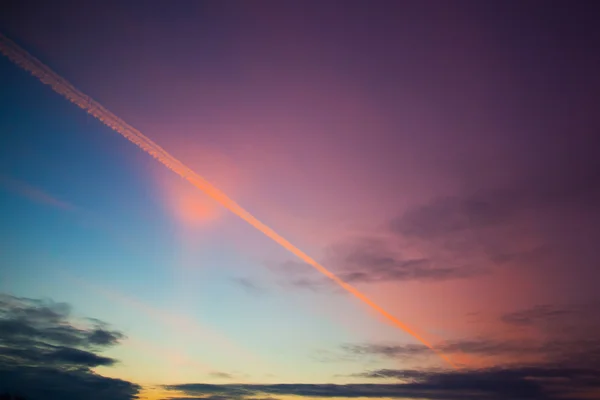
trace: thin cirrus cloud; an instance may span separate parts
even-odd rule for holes
[[[40,188],[27,183],[21,180],[15,179],[6,175],[0,174],[0,185],[12,192],[35,202],[42,204],[51,206],[66,211],[76,211],[77,207],[70,203],[59,199],[46,191]]]

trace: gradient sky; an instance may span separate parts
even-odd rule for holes
[[[39,395],[50,370],[62,374],[56,398],[95,400],[96,393],[76,379],[97,379],[114,399],[233,399],[343,398],[462,399],[592,399],[600,393],[600,254],[596,248],[600,232],[600,39],[597,8],[584,2],[384,1],[279,1],[156,1],[2,1],[0,31],[209,180],[267,224],[419,332],[461,366],[451,371],[439,358],[260,233],[4,57],[0,58],[0,293],[0,388]],[[27,381],[27,367],[38,374],[36,386]]]

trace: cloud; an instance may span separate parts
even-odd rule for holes
[[[567,368],[544,366],[534,366],[532,367],[496,368],[473,370],[435,372],[408,370],[392,370],[388,369],[371,371],[356,375],[366,378],[392,378],[411,381],[408,385],[430,390],[434,393],[440,389],[440,397],[432,396],[423,398],[441,398],[454,399],[453,393],[457,394],[463,391],[467,393],[479,393],[481,399],[556,399],[560,398],[583,399],[581,392],[600,389],[600,369]]]
[[[553,338],[545,340],[520,339],[508,340],[481,339],[459,340],[441,343],[436,346],[437,350],[447,355],[460,355],[474,356],[480,361],[485,359],[497,366],[518,364],[526,361],[540,363],[552,363],[556,365],[583,366],[600,369],[600,340],[594,337],[584,339],[575,338],[567,339],[557,339]],[[371,357],[403,360],[431,357],[431,352],[427,347],[415,344],[399,345],[373,344],[347,344],[342,346],[340,352],[330,354],[326,361],[351,362],[362,362]]]
[[[342,237],[330,244],[323,262],[341,277],[353,283],[369,283],[403,281],[441,281],[472,278],[495,272],[498,268],[527,267],[566,272],[566,266],[585,272],[590,281],[598,278],[597,268],[600,258],[588,238],[600,236],[600,186],[596,183],[600,177],[600,159],[597,155],[597,143],[571,140],[546,144],[520,160],[515,160],[500,173],[471,165],[459,174],[459,188],[446,194],[440,193],[425,201],[413,204],[387,220],[375,231],[359,237],[347,238]],[[318,288],[317,279],[297,280],[297,286]]]
[[[406,236],[413,236],[421,238],[434,238],[471,229],[483,227],[501,222],[506,215],[506,211],[492,203],[488,201],[471,198],[449,197],[438,197],[425,204],[408,210],[403,215],[392,220],[391,225],[393,231]]]
[[[55,348],[59,346],[80,347],[86,349],[100,349],[117,344],[125,335],[117,331],[107,330],[104,324],[92,320],[93,326],[82,329],[69,324],[70,308],[68,304],[49,301],[21,298],[0,294],[0,328],[2,344],[16,346],[20,344],[34,344],[44,347],[50,347]]]
[[[485,271],[475,267],[475,262],[461,262],[458,256],[450,262],[447,258],[437,257],[409,256],[404,252],[395,248],[397,238],[392,237],[389,241],[367,237],[362,237],[338,243],[329,247],[324,262],[342,279],[350,284],[402,281],[440,281],[478,276]],[[308,273],[292,272],[290,265],[295,263],[288,261],[280,265],[279,274],[284,277],[283,284],[314,291],[337,291],[328,279]]]
[[[231,279],[234,283],[244,289],[244,291],[252,295],[262,295],[266,293],[266,289],[261,286],[253,280],[249,278],[238,277]]]
[[[210,398],[216,396],[233,399],[249,399],[255,396],[296,396],[310,398],[393,398],[439,400],[466,400],[470,399],[487,400],[524,400],[528,399],[543,400],[550,400],[562,398],[583,399],[581,393],[600,388],[600,371],[579,368],[541,367],[521,367],[517,368],[447,371],[385,370],[368,371],[356,375],[368,379],[377,379],[388,378],[401,380],[401,383],[372,384],[262,384],[228,385],[184,384],[167,386],[168,389],[177,390],[199,398]]]
[[[46,346],[37,343],[36,347],[24,348],[16,348],[0,347],[0,357],[7,359],[16,360],[23,363],[37,363],[58,366],[63,368],[67,366],[76,368],[85,367],[110,366],[115,364],[116,360],[107,357],[99,356],[90,352],[73,348],[64,347]]]
[[[338,276],[350,283],[369,283],[403,281],[434,282],[477,277],[492,272],[494,268],[539,262],[549,255],[548,246],[525,237],[530,233],[519,221],[515,222],[515,213],[501,203],[497,204],[494,195],[490,194],[489,199],[485,196],[463,198],[459,196],[434,198],[429,202],[409,209],[401,215],[390,220],[384,229],[378,232],[348,239],[342,239],[327,248],[323,263],[331,267]],[[286,277],[286,282],[294,286],[319,290],[327,288],[322,277],[296,276]],[[289,268],[282,268],[287,274]]]
[[[545,322],[550,320],[554,320],[571,316],[575,311],[575,309],[566,307],[560,307],[549,305],[539,305],[532,308],[524,310],[521,310],[505,314],[500,317],[502,321],[508,324],[518,326],[531,326],[540,322]]]
[[[10,191],[35,202],[55,207],[67,211],[73,211],[77,209],[74,205],[58,199],[54,196],[41,189],[24,182],[14,179],[4,175],[0,174],[0,184]]]
[[[87,370],[77,370],[65,371],[60,369],[37,366],[33,367],[27,366],[10,366],[0,363],[0,391],[8,391],[14,393],[18,393],[31,399],[64,400],[102,400],[106,399],[123,400],[133,400],[140,388],[136,385],[129,382],[117,379],[103,377]]]
[[[535,181],[517,182],[513,186],[469,191],[457,195],[436,197],[427,202],[408,208],[404,213],[391,219],[383,230],[357,238],[343,239],[329,247],[325,263],[334,267],[336,272],[347,281],[354,283],[365,283],[399,281],[438,281],[470,278],[493,272],[495,268],[522,265],[544,265],[553,261],[557,253],[567,253],[570,249],[550,234],[539,229],[537,219],[543,218],[545,224],[558,226],[565,209],[584,211],[596,208],[591,200],[598,192],[584,185],[590,180],[581,178],[580,187],[566,185],[552,188],[547,180],[543,183]],[[583,218],[579,215],[572,218]]]
[[[499,357],[509,357],[515,361],[522,357],[535,357],[539,359],[555,359],[564,358],[565,354],[569,354],[575,349],[581,346],[581,341],[550,341],[542,342],[530,339],[517,340],[470,339],[463,340],[447,341],[437,345],[436,349],[444,354],[459,354],[472,355],[480,357],[494,357],[497,363]],[[342,354],[338,354],[337,360],[341,361],[350,360],[360,360],[366,357],[381,357],[401,360],[418,357],[431,357],[431,350],[423,345],[413,344],[394,345],[378,344],[346,344],[341,346]],[[600,346],[600,340],[596,343]],[[331,357],[333,361],[337,357]]]
[[[223,379],[232,379],[236,376],[225,372],[215,371],[209,374],[211,377]]]
[[[553,338],[577,340],[583,343],[595,338],[600,337],[600,315],[597,310],[599,304],[596,300],[585,303],[573,304],[547,304],[537,305],[529,308],[517,310],[502,315],[498,318],[504,323],[506,328],[518,331],[530,331],[542,333],[545,338]]]
[[[213,395],[208,395],[210,396],[198,397],[171,397],[165,400],[230,400],[233,398],[229,396]],[[247,400],[278,400],[277,398],[271,397],[250,397],[252,398],[247,398]]]
[[[268,265],[275,274],[280,277],[277,283],[284,287],[291,287],[316,292],[342,293],[346,292],[329,279],[322,276],[304,262],[293,260],[287,260],[283,262]]]
[[[439,263],[435,259],[420,256],[416,257],[409,257],[400,250],[393,249],[391,245],[379,239],[362,238],[351,242],[339,245],[331,249],[329,254],[330,262],[337,266],[338,272],[344,279],[350,282],[376,282],[418,280],[443,280],[471,276],[479,272],[468,265],[448,264]]]
[[[442,353],[456,357],[466,356],[472,360],[466,363],[472,367],[476,365],[498,366],[508,366],[532,363],[536,364],[587,368],[600,370],[600,315],[597,311],[597,303],[583,303],[578,305],[546,305],[523,309],[495,317],[503,323],[494,327],[494,336],[489,335],[444,341],[436,344],[435,348]],[[380,359],[392,359],[402,361],[428,358],[432,356],[431,351],[425,346],[417,344],[363,343],[361,344],[343,344],[336,350],[326,352],[328,357],[320,360],[330,362],[355,362],[376,361]]]
[[[0,391],[18,392],[32,398],[61,399],[73,400],[86,399],[104,399],[127,400],[132,399],[139,389],[137,385],[117,379],[106,378],[96,374],[90,369],[99,366],[111,366],[117,363],[116,359],[96,354],[100,351],[116,345],[125,336],[120,332],[110,329],[103,322],[93,319],[87,319],[85,326],[75,326],[71,319],[71,307],[65,303],[57,303],[50,300],[41,300],[16,297],[0,293]]]

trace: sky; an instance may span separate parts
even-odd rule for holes
[[[319,399],[540,400],[600,398],[600,254],[597,249],[600,227],[600,35],[594,2],[540,1],[303,1],[104,1],[100,2],[5,0],[1,3],[0,32],[213,184],[266,224],[410,328],[436,349],[430,349],[160,163],[3,56],[0,60],[0,389],[34,400]]]

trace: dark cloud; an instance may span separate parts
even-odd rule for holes
[[[122,380],[103,377],[87,370],[72,370],[66,371],[61,369],[38,366],[17,366],[0,363],[0,391],[7,391],[21,394],[33,400],[37,399],[60,400],[103,400],[107,399],[122,400],[134,399],[140,388],[136,385]]]
[[[100,328],[95,328],[88,337],[89,343],[93,345],[102,346],[112,346],[118,343],[124,336],[118,332],[114,331],[110,331]]]
[[[392,378],[411,381],[409,385],[413,384],[426,386],[433,390],[441,388],[447,394],[463,391],[473,393],[479,392],[482,399],[556,399],[560,398],[579,399],[590,398],[585,396],[600,388],[600,369],[567,368],[547,366],[543,367],[534,366],[532,367],[496,368],[477,370],[470,370],[435,372],[408,370],[391,370],[387,369],[371,371],[356,375],[366,378]],[[459,398],[457,397],[430,397],[434,398]]]
[[[87,326],[76,327],[71,320],[70,308],[67,304],[33,299],[21,298],[0,294],[0,392],[7,391],[23,394],[33,398],[77,400],[110,398],[117,400],[133,399],[139,389],[137,385],[125,381],[103,377],[92,372],[91,368],[102,366],[113,366],[118,360],[97,354],[101,350],[114,346],[125,336],[121,333],[110,329],[101,321],[89,319]]]
[[[594,337],[583,340],[577,339],[558,339],[536,340],[529,339],[519,340],[494,340],[490,339],[462,340],[447,342],[437,345],[436,349],[444,354],[451,356],[455,354],[464,355],[471,355],[479,357],[486,357],[499,365],[502,359],[518,360],[524,358],[534,359],[546,362],[552,362],[562,364],[596,367],[600,368],[600,340]],[[346,361],[351,360],[355,361],[364,359],[366,357],[381,357],[392,358],[401,360],[418,357],[433,357],[434,353],[428,348],[421,345],[412,344],[406,345],[355,344],[342,346],[342,352],[336,356],[330,356],[330,360]]]
[[[208,395],[210,396],[200,397],[183,397],[185,398],[177,397],[171,397],[163,400],[229,400],[233,398],[228,395],[229,396],[212,395]],[[247,398],[247,400],[278,400],[277,398],[271,397],[259,397],[261,398],[254,397],[250,397],[252,398]]]
[[[91,329],[79,329],[68,323],[70,315],[70,307],[64,303],[18,298],[0,294],[0,325],[3,343],[17,344],[22,341],[38,340],[47,345],[82,347],[88,349],[101,348],[115,345],[123,336],[120,332],[108,330],[97,321]]]
[[[282,384],[260,385],[225,385],[187,384],[166,386],[168,389],[179,390],[187,394],[201,398],[208,396],[217,396],[235,399],[247,399],[262,395],[296,396],[312,398],[394,398],[440,400],[462,400],[466,399],[491,400],[521,399],[550,400],[562,398],[577,399],[584,399],[583,394],[600,389],[600,371],[579,368],[566,368],[520,367],[522,368],[448,371],[384,370],[370,371],[356,375],[368,379],[391,378],[401,380],[401,383],[383,384]]]
[[[24,363],[39,363],[45,365],[52,365],[64,368],[68,366],[73,368],[105,366],[110,366],[115,364],[117,360],[107,357],[100,356],[91,352],[74,348],[64,347],[56,347],[30,342],[27,346],[23,346],[19,348],[4,347],[0,347],[0,358],[8,359]]]

